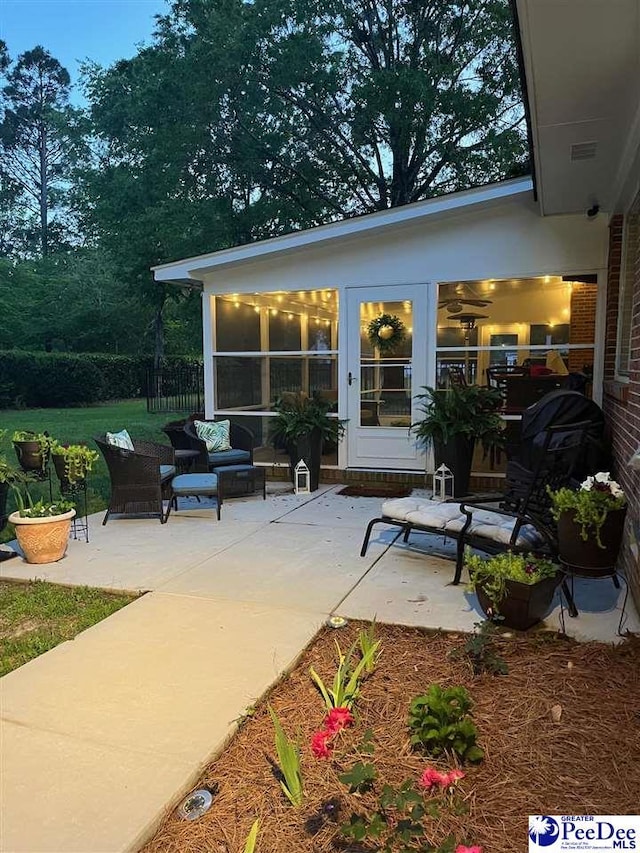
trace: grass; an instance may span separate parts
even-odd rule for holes
[[[89,587],[68,588],[41,581],[26,583],[0,581],[0,677],[63,642],[72,639],[82,631],[107,617],[132,601],[136,597],[124,594],[113,594]]]
[[[7,432],[5,439],[0,444],[0,453],[4,453],[9,461],[17,462],[11,438],[15,430],[45,431],[62,443],[85,443],[94,448],[93,437],[107,431],[113,432],[126,428],[134,440],[138,438],[169,443],[162,429],[163,425],[178,415],[148,414],[145,400],[129,400],[86,407],[55,409],[4,410],[0,414],[0,423]],[[88,478],[88,500],[90,513],[104,509],[109,495],[109,477],[104,461],[101,456]],[[49,481],[42,484],[34,484],[29,490],[34,500],[43,497],[49,499]],[[0,543],[15,538],[10,524],[0,535]],[[54,472],[52,478],[55,498],[58,483]],[[9,512],[15,507],[11,494],[9,500]]]

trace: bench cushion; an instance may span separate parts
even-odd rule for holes
[[[385,501],[382,506],[382,514],[386,517],[455,537],[462,529],[467,519],[466,515],[461,512],[459,503],[443,503],[432,500],[408,497]],[[467,531],[468,535],[484,538],[507,545],[509,544],[516,520],[489,509],[475,510],[473,512],[473,519]],[[532,525],[524,525],[519,532],[516,545],[521,548],[537,548],[545,541]]]
[[[217,494],[218,482],[217,474],[205,473],[194,473],[192,474],[182,474],[174,477],[171,486],[174,495],[183,496],[212,496]]]

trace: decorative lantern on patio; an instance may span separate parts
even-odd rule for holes
[[[294,490],[296,494],[306,494],[310,493],[310,473],[309,469],[302,458],[295,467],[294,472]]]
[[[454,476],[451,470],[446,465],[442,464],[434,471],[433,480],[433,499],[440,501],[444,501],[454,496]]]

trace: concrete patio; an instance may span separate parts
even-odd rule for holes
[[[380,499],[346,497],[335,494],[341,486],[330,486],[308,496],[281,494],[228,501],[218,523],[213,508],[190,501],[163,526],[154,520],[113,519],[103,528],[100,516],[91,516],[91,542],[71,541],[67,557],[59,563],[35,568],[16,559],[1,565],[0,575],[149,593],[104,621],[1,679],[0,685],[2,728],[0,849],[6,853],[94,853],[137,850],[169,807],[197,780],[202,768],[234,731],[235,721],[296,658],[330,614],[450,630],[469,630],[482,617],[474,595],[451,585],[453,563],[426,552],[442,542],[417,536],[408,546],[394,544],[397,531],[379,529],[364,559],[358,554],[366,522],[379,513]],[[576,585],[579,618],[566,618],[566,632],[581,640],[616,640],[619,592],[607,580]],[[626,629],[640,631],[637,614],[629,602]],[[544,626],[559,629],[559,608],[557,601]]]

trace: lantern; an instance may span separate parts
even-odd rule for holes
[[[294,468],[294,490],[296,494],[306,494],[310,493],[310,473],[308,468],[303,459],[301,459]]]
[[[433,499],[440,501],[444,501],[454,496],[454,476],[450,469],[445,465],[441,464],[434,473],[433,478]]]

